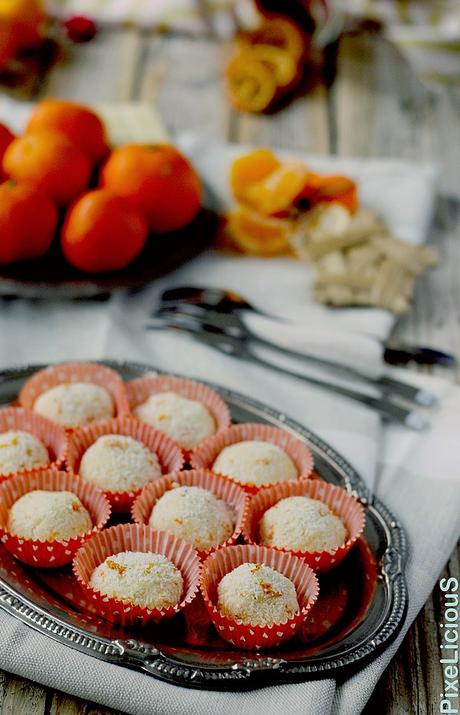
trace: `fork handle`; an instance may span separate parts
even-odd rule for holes
[[[348,367],[342,366],[322,358],[311,356],[289,348],[286,348],[261,337],[245,326],[247,336],[252,342],[274,350],[279,353],[301,360],[308,363],[314,363],[333,368],[338,374],[342,373],[346,377],[354,376],[354,378],[359,379],[389,395],[399,396],[404,399],[426,407],[435,405],[437,401],[436,396],[430,392],[419,388],[412,385],[388,376],[383,376],[379,378],[371,378]]]
[[[297,378],[310,384],[330,391],[366,405],[379,413],[385,419],[389,421],[401,423],[410,428],[419,431],[424,429],[430,425],[427,419],[421,414],[404,408],[394,403],[385,397],[376,397],[370,396],[340,385],[333,384],[277,366],[255,355],[251,352],[247,351],[242,359],[246,359],[254,364],[263,366],[291,377]]]

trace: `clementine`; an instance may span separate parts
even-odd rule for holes
[[[55,99],[41,101],[30,116],[27,126],[26,131],[31,132],[46,130],[53,130],[63,134],[78,146],[81,150],[85,151],[94,163],[99,163],[109,151],[104,123],[95,112],[83,105],[77,103]]]
[[[241,201],[245,202],[247,190],[254,184],[262,180],[280,166],[280,162],[270,149],[261,147],[248,153],[237,157],[233,162],[230,169],[230,183],[234,196]]]
[[[112,152],[101,172],[101,185],[110,189],[121,196],[131,199],[146,215],[150,228],[154,232],[168,232],[181,228],[191,222],[199,212],[202,193],[200,179],[189,161],[173,147],[168,145],[151,146],[131,144],[120,148]]]
[[[31,183],[48,195],[60,205],[66,205],[87,188],[91,175],[91,165],[87,155],[64,136],[52,131],[37,131],[15,139],[8,147],[4,155],[3,164],[4,172],[11,178],[19,182],[25,181]]]
[[[14,140],[15,136],[6,125],[0,123],[0,179],[5,178],[3,172],[2,165],[3,157],[9,145]]]
[[[239,249],[246,253],[262,256],[272,256],[289,252],[288,236],[292,230],[292,222],[288,219],[263,216],[243,205],[239,205],[227,215],[227,225],[226,230],[230,238]]]
[[[48,250],[53,240],[58,220],[58,211],[52,201],[44,194],[31,185],[23,184],[17,184],[12,181],[7,181],[0,185],[0,264],[7,264],[18,260],[38,258]]]
[[[108,189],[96,189],[81,196],[68,210],[61,236],[61,245],[65,258],[75,267],[88,273],[99,273],[116,271],[126,267],[141,251],[146,241],[148,230],[146,221],[141,211],[128,199],[118,196]]]

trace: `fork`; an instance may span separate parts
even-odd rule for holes
[[[218,329],[210,331],[215,333],[219,331],[223,337],[227,336],[238,339],[243,343],[251,342],[273,350],[283,355],[297,359],[304,363],[318,365],[332,370],[339,377],[358,379],[365,384],[378,389],[388,396],[393,395],[425,407],[434,406],[437,402],[437,398],[433,393],[416,387],[388,376],[382,376],[378,378],[372,378],[363,374],[356,370],[315,356],[308,355],[272,342],[263,338],[251,330],[237,314],[225,314],[205,309],[201,306],[183,303],[176,305],[164,305],[157,310],[157,315],[167,317],[181,317],[199,320],[205,329],[210,327]]]
[[[274,364],[260,357],[253,352],[248,344],[235,337],[220,332],[211,326],[207,328],[197,321],[173,317],[169,319],[160,317],[148,324],[147,328],[161,330],[167,328],[191,335],[195,340],[212,348],[225,355],[248,362],[303,381],[314,386],[322,388],[365,405],[376,411],[386,420],[401,423],[414,430],[420,431],[429,427],[429,421],[419,412],[402,407],[384,396],[375,397],[344,386],[327,382]]]

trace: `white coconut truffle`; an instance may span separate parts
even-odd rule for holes
[[[150,481],[161,477],[162,471],[156,454],[149,450],[143,443],[128,436],[115,434],[100,436],[84,453],[80,463],[79,472],[80,476],[103,490],[120,491],[131,491],[142,487]]]
[[[114,404],[111,396],[107,390],[92,383],[76,382],[74,383],[62,383],[42,393],[36,400],[33,407],[34,411],[65,427],[77,427],[114,416]]]
[[[8,518],[8,529],[11,533],[23,538],[43,541],[64,540],[84,534],[92,529],[93,524],[89,513],[75,494],[69,491],[56,491],[36,490],[27,493],[18,499],[11,507]]]
[[[174,606],[180,602],[184,586],[183,577],[174,564],[163,555],[151,552],[144,552],[125,551],[109,557],[93,571],[89,584],[95,589],[108,596],[143,607],[154,609],[164,609]]]
[[[263,564],[244,563],[225,575],[220,582],[217,589],[218,597],[217,606],[224,615],[235,620],[246,624],[266,626],[284,623],[300,611],[294,584],[286,577],[274,569]]]
[[[20,470],[47,466],[50,462],[48,451],[45,445],[37,438],[33,435],[27,432],[18,430],[11,430],[0,434],[0,474],[8,474]]]
[[[151,425],[169,436],[184,449],[190,450],[197,446],[200,442],[214,434],[216,430],[215,422],[209,411],[201,402],[189,399],[172,392],[163,392],[150,395],[147,401],[135,408],[134,413],[137,418]]]
[[[227,446],[219,454],[213,465],[213,471],[230,477],[239,482],[247,484],[249,483],[259,485],[285,480],[290,480],[298,478],[298,472],[292,460],[281,448],[274,444],[267,442],[254,440],[252,441],[244,441]]]
[[[333,550],[343,545],[347,537],[347,532],[342,521],[323,502],[303,496],[293,496],[281,500],[265,512],[259,524],[259,530],[260,542],[265,545],[307,552]]]
[[[166,531],[184,539],[198,549],[206,550],[224,543],[232,535],[234,528],[231,512],[225,502],[219,499],[211,491],[195,486],[180,486],[165,493],[156,503],[150,516],[149,525],[157,529]]]

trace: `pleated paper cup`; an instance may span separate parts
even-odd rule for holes
[[[75,474],[79,474],[81,460],[85,452],[102,436],[112,434],[129,436],[142,443],[152,452],[156,454],[163,474],[181,470],[184,464],[184,454],[178,445],[166,435],[150,426],[131,417],[121,417],[121,418],[98,422],[78,429],[67,436],[65,454],[65,461],[67,469]],[[129,491],[104,490],[114,512],[119,513],[129,513],[136,496],[140,494],[142,487]]]
[[[217,434],[231,424],[229,409],[219,394],[205,384],[184,378],[171,376],[159,375],[161,376],[147,376],[139,378],[127,383],[127,391],[130,408],[133,412],[140,405],[147,401],[150,396],[156,394],[164,392],[173,392],[185,398],[202,403],[214,419]]]
[[[2,542],[6,549],[19,560],[31,566],[43,568],[56,568],[71,562],[76,552],[84,542],[91,538],[105,526],[109,519],[111,512],[110,504],[102,492],[90,484],[68,473],[50,469],[46,469],[21,475],[15,475],[0,485],[0,533]],[[93,528],[84,534],[66,539],[48,540],[37,540],[20,537],[11,533],[8,529],[9,510],[16,501],[27,493],[35,490],[56,491],[70,491],[78,497],[91,516]]]
[[[284,552],[289,552],[304,560],[315,572],[325,572],[337,566],[351,549],[363,532],[365,521],[364,509],[360,503],[343,489],[328,483],[320,479],[286,482],[262,489],[250,501],[243,520],[242,531],[244,540],[250,544],[259,544],[259,523],[264,513],[281,500],[293,496],[303,496],[318,500],[326,504],[335,515],[340,518],[346,528],[348,537],[344,544],[333,550],[314,552],[305,552],[280,548],[273,546],[269,547]]]
[[[60,427],[54,423],[38,414],[26,411],[22,408],[11,407],[9,408],[0,409],[0,434],[5,432],[18,430],[30,433],[44,444],[48,451],[49,459],[49,464],[31,468],[18,470],[14,472],[0,474],[0,483],[14,474],[24,474],[48,467],[58,469],[63,465],[65,449],[65,431]]]
[[[103,618],[114,623],[125,625],[142,625],[149,621],[157,622],[165,618],[170,618],[191,604],[198,592],[199,584],[200,561],[196,552],[190,544],[168,533],[154,530],[145,525],[131,524],[122,524],[110,528],[100,533],[88,542],[78,551],[73,562],[73,571],[91,606]],[[177,605],[163,609],[152,609],[133,604],[127,600],[120,600],[108,596],[91,586],[90,582],[93,571],[109,557],[125,551],[151,552],[163,555],[171,561],[181,573],[184,581],[184,588],[181,599]]]
[[[205,468],[213,470],[213,465],[217,457],[225,447],[241,442],[254,440],[268,442],[281,448],[292,459],[298,474],[298,479],[305,479],[312,476],[313,466],[313,456],[311,451],[305,443],[288,432],[268,425],[256,423],[243,423],[234,425],[206,440],[192,452],[190,459],[191,466],[196,469]],[[257,493],[261,488],[265,488],[268,484],[243,483],[233,479],[233,481],[250,493]],[[228,474],[223,476],[232,479]]]
[[[200,487],[211,492],[219,499],[225,502],[232,515],[234,524],[234,530],[231,536],[224,544],[205,550],[195,547],[200,557],[205,558],[216,549],[233,544],[238,538],[241,532],[241,526],[247,505],[247,496],[243,490],[230,480],[206,470],[191,470],[170,474],[160,480],[152,482],[145,487],[135,501],[132,508],[132,516],[134,521],[139,524],[148,524],[152,510],[157,501],[169,490],[182,486],[191,486]]]
[[[19,403],[26,409],[32,411],[37,398],[43,393],[61,384],[68,383],[83,382],[92,383],[105,389],[111,396],[114,403],[116,416],[130,414],[129,404],[125,384],[116,371],[106,366],[95,363],[65,363],[57,365],[53,365],[38,371],[30,378],[25,383],[19,394]],[[65,429],[72,431],[73,427]]]
[[[293,637],[302,626],[319,594],[319,584],[314,572],[304,561],[291,554],[285,553],[266,547],[251,545],[237,545],[220,549],[209,556],[203,564],[200,580],[200,590],[214,626],[221,637],[239,649],[257,650],[276,647]],[[276,570],[291,580],[295,587],[299,606],[299,613],[282,623],[265,626],[248,624],[223,615],[217,606],[217,586],[225,575],[244,563],[264,564]]]

